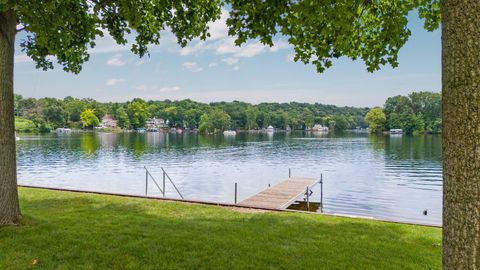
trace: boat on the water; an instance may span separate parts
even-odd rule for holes
[[[270,125],[270,126],[267,127],[266,131],[270,133],[273,133],[275,131],[274,127]]]
[[[323,126],[320,124],[315,124],[311,129],[312,132],[328,132],[329,130],[329,128],[325,126]]]
[[[57,128],[56,131],[56,133],[62,133],[67,134],[72,132],[73,131],[69,128]]]
[[[236,131],[232,130],[227,130],[223,132],[223,135],[228,136],[234,136],[236,135]]]
[[[401,134],[399,135],[403,134],[403,130],[401,129],[390,129],[389,133],[392,134],[397,134],[395,135]]]
[[[16,135],[16,131],[15,134],[16,141],[19,141],[21,139]]]

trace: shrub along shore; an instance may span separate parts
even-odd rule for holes
[[[23,188],[19,189],[23,216],[21,226],[0,227],[0,269],[25,269],[36,267],[47,269],[261,269],[267,268],[296,269],[435,269],[441,268],[441,229],[429,227],[391,223],[370,220],[286,212],[254,211],[243,209],[113,196]]]

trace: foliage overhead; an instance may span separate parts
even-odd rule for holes
[[[426,29],[432,31],[437,28],[440,22],[439,0],[344,0],[323,2],[307,0],[266,0],[262,1],[226,0],[165,1],[159,0],[142,1],[76,0],[51,1],[47,0],[27,1],[0,0],[0,12],[13,9],[22,30],[26,32],[25,38],[21,40],[21,47],[36,63],[38,68],[47,69],[53,68],[53,58],[67,71],[79,73],[83,63],[89,60],[89,48],[95,48],[97,38],[109,34],[118,44],[126,45],[130,36],[135,37],[131,47],[132,52],[141,56],[148,55],[148,44],[160,44],[160,38],[163,31],[171,31],[181,46],[186,46],[187,42],[195,38],[206,39],[209,35],[208,23],[219,19],[222,8],[227,8],[231,14],[228,20],[229,34],[236,37],[236,44],[241,45],[249,39],[258,39],[264,44],[273,46],[273,37],[283,34],[294,47],[295,53],[294,60],[316,65],[318,71],[322,72],[332,65],[332,60],[343,56],[364,61],[369,71],[377,70],[383,65],[389,64],[396,68],[398,51],[405,43],[410,35],[407,24],[409,11],[416,10],[420,18],[424,19]]]
[[[0,0],[0,12],[11,9],[15,11],[18,22],[26,32],[26,36],[21,42],[21,48],[36,62],[37,67],[45,70],[53,68],[52,56],[67,71],[79,74],[83,63],[89,60],[88,48],[95,48],[96,38],[101,37],[108,33],[118,44],[125,45],[130,34],[136,37],[131,47],[132,52],[141,56],[148,54],[148,44],[159,44],[162,30],[170,30],[176,37],[178,43],[182,46],[186,46],[187,42],[197,37],[204,39],[208,37],[208,23],[219,18],[221,12],[222,0],[168,1],[159,0],[141,1],[131,1],[123,0],[119,1],[99,0],[64,0],[60,1],[38,0],[34,1],[22,0],[17,1],[7,0]]]
[[[439,0],[362,0],[356,1],[348,0],[326,1],[296,0],[271,0],[259,1],[228,0],[232,7],[227,23],[229,27],[229,34],[237,37],[236,45],[244,44],[248,39],[258,39],[266,45],[273,46],[273,37],[279,34],[286,36],[294,48],[295,52],[294,60],[316,65],[318,72],[322,72],[331,66],[333,59],[345,56],[354,59],[362,59],[370,72],[377,70],[383,65],[389,64],[394,67],[398,66],[397,59],[399,50],[408,39],[411,33],[407,25],[409,12],[418,9],[419,17],[425,20],[425,28],[430,31],[438,28],[440,21],[440,13]]]

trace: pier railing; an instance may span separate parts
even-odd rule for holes
[[[181,199],[185,199],[175,184],[167,173],[162,166],[161,169],[163,174],[162,181],[162,187],[160,187],[160,186],[156,180],[147,168],[148,167],[144,166],[145,172],[146,170],[145,185],[145,196],[149,195],[148,194],[148,187],[149,179],[151,179],[155,185],[162,194],[163,197],[166,197],[166,180],[168,179],[169,181],[176,191],[181,198]]]

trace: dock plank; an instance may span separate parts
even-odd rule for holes
[[[278,183],[252,196],[247,198],[239,203],[239,205],[243,206],[264,208],[283,209],[288,207],[294,200],[305,192],[307,186],[311,188],[318,183],[318,180],[313,178],[307,178],[295,177],[293,178],[289,178]]]

